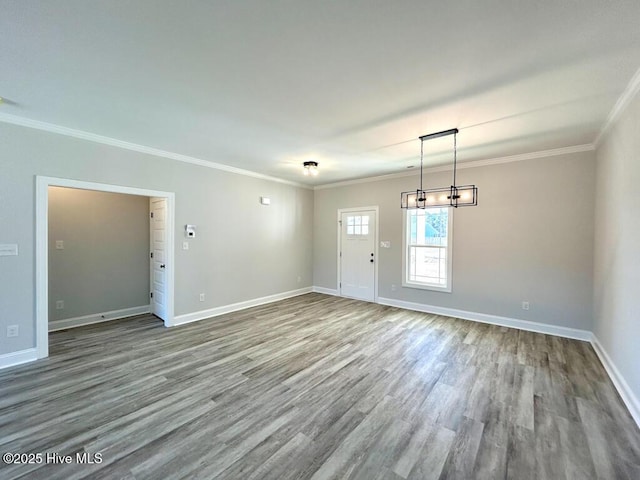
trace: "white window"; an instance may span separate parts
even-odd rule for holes
[[[349,215],[347,218],[347,235],[361,235],[365,236],[369,234],[369,215]]]
[[[451,292],[452,215],[449,208],[406,209],[405,221],[404,245],[405,249],[403,263],[404,286]]]

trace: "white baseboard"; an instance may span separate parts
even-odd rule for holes
[[[35,348],[30,348],[23,350],[19,351],[0,355],[0,369],[2,369],[18,365],[25,363],[34,361],[38,359],[37,352]]]
[[[75,327],[119,319],[142,314],[149,313],[150,311],[150,305],[144,305],[142,306],[134,307],[94,314],[70,318],[51,321],[49,323],[49,332],[61,330]]]
[[[217,316],[232,312],[281,300],[309,293],[312,291],[311,286],[299,289],[280,293],[236,303],[205,310],[177,316],[170,322],[168,326],[177,326]]]
[[[595,351],[609,376],[636,423],[640,428],[640,401],[633,392],[624,378],[594,333],[591,342]]]
[[[593,335],[590,331],[571,328],[505,317],[468,311],[436,306],[379,297],[378,300],[379,304],[423,312],[447,316],[484,323],[502,326],[563,337],[586,341],[591,341]]]
[[[314,293],[318,293],[335,296],[339,296],[339,293],[337,289],[331,289],[323,287],[314,286],[313,285],[312,290]]]

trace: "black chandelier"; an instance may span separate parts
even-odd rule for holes
[[[401,208],[406,209],[422,209],[434,207],[448,207],[477,206],[478,190],[475,185],[456,185],[457,149],[457,138],[458,128],[452,129],[430,134],[424,135],[419,138],[421,142],[420,163],[420,187],[416,190],[401,193]],[[424,151],[423,146],[425,141],[449,135],[453,135],[453,181],[451,186],[439,188],[429,189],[423,189],[423,163]]]

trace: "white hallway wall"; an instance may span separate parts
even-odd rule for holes
[[[277,182],[245,176],[11,124],[0,123],[1,160],[3,173],[0,177],[0,243],[18,243],[19,256],[0,257],[0,332],[5,333],[7,325],[19,324],[20,334],[16,339],[0,335],[0,355],[35,347],[35,176],[39,175],[173,192],[176,198],[175,315],[182,315],[312,286],[312,239],[313,191]],[[197,224],[197,238],[191,240],[189,251],[181,250],[184,224]],[[259,205],[259,196],[269,196],[272,201],[270,206]],[[206,293],[206,302],[199,302],[199,293]]]
[[[49,324],[56,321],[149,305],[150,278],[149,197],[57,187],[49,187],[48,234]],[[56,309],[56,300],[64,301],[64,309]],[[62,250],[55,247],[58,240],[63,242]]]

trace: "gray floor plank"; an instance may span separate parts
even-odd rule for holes
[[[640,433],[589,343],[319,294],[309,294],[166,330],[155,316],[145,315],[51,333],[49,359],[0,371],[0,452],[54,452],[58,454],[102,453],[101,464],[0,464],[0,478],[5,479],[224,479],[389,479],[518,478],[563,479],[640,478]]]

